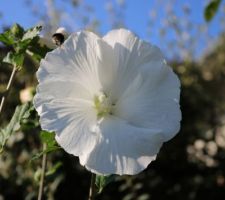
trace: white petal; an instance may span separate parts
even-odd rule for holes
[[[39,82],[62,81],[73,81],[78,82],[84,86],[88,90],[93,93],[97,91],[101,88],[98,77],[98,69],[99,61],[101,56],[101,52],[100,48],[98,44],[98,40],[102,40],[98,36],[90,32],[81,32],[76,34],[72,34],[65,42],[62,46],[47,54],[46,58],[41,61],[40,67],[37,73],[37,77]]]
[[[123,119],[136,126],[157,129],[161,130],[164,137],[164,142],[170,139],[179,131],[180,127],[181,113],[179,105],[180,87],[180,83],[177,77],[171,69],[164,63],[160,63],[156,64],[154,61],[154,64],[150,63],[141,67],[141,72],[121,97],[117,104],[115,115]]]
[[[129,122],[136,126],[150,128],[161,129],[165,141],[169,140],[177,133],[180,128],[181,113],[179,106],[180,83],[177,77],[167,65],[161,52],[158,48],[148,43],[138,39],[136,36],[129,31],[122,29],[109,32],[103,39],[113,47],[114,57],[117,58],[117,62],[118,68],[114,76],[114,84],[111,85],[113,92],[110,93],[114,96],[117,106],[116,105],[115,115]]]
[[[88,101],[93,102],[93,97],[91,93],[79,83],[77,83],[73,81],[50,81],[52,82],[48,82],[40,83],[37,88],[37,93],[34,98],[34,105],[40,115],[41,113],[41,112],[43,104],[48,103],[53,100],[62,98],[62,97],[66,99],[82,99]]]
[[[56,139],[60,146],[62,146],[64,150],[73,155],[78,156],[82,154],[88,154],[92,149],[95,144],[96,138],[96,134],[91,133],[91,128],[95,124],[96,120],[96,115],[93,109],[93,105],[92,105],[85,101],[72,99],[72,100],[59,99],[57,100],[53,100],[48,103],[43,104],[43,111],[40,115],[40,122],[42,129],[52,132],[53,130],[56,134]]]
[[[164,57],[159,48],[153,45],[138,38],[135,34],[128,30],[124,29],[117,29],[111,31],[104,36],[103,39],[105,41],[115,50],[115,53],[122,63],[126,63],[126,62],[130,63],[135,66],[146,63],[146,62],[159,60],[164,59]],[[120,67],[128,67],[124,65],[123,65]],[[125,62],[122,60],[126,60]]]
[[[109,93],[114,99],[118,99],[132,82],[135,78],[139,70],[140,66],[150,61],[154,62],[155,61],[160,61],[164,60],[163,56],[160,50],[156,47],[139,39],[131,32],[127,30],[123,29],[117,29],[119,30],[114,30],[110,32],[105,36],[104,35],[103,40],[107,42],[113,49],[111,56],[114,60],[113,64],[109,65],[105,65],[105,71],[110,71],[110,75],[112,80]],[[100,74],[100,80],[102,77]],[[107,92],[109,89],[106,89]],[[107,79],[110,80],[110,78]],[[104,88],[104,83],[103,86]],[[106,74],[107,77],[107,73]]]
[[[99,125],[99,129],[95,132],[99,135],[97,143],[90,155],[86,156],[80,156],[80,161],[82,165],[85,165],[85,167],[95,173],[100,174],[136,174],[146,168],[151,161],[155,159],[158,152],[162,144],[162,138],[160,134],[159,130],[148,129],[140,128],[135,127],[117,118],[113,117],[108,117],[103,120]]]

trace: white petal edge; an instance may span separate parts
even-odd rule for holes
[[[95,130],[98,135],[98,140],[95,146],[89,155],[80,156],[80,163],[86,167],[89,170],[97,174],[107,175],[110,174],[120,174],[118,175],[126,174],[133,175],[138,173],[144,170],[148,166],[151,161],[155,160],[157,154],[163,142],[163,138],[161,137],[160,130],[147,129],[135,127],[131,125],[124,121],[114,117],[109,117],[104,119],[96,128]]]

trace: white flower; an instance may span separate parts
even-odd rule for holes
[[[39,113],[41,126],[44,130],[56,132],[56,141],[69,153],[79,157],[81,164],[91,171],[98,174],[136,174],[146,168],[150,162],[154,160],[163,143],[174,137],[180,128],[181,113],[179,106],[180,84],[179,80],[172,70],[166,63],[160,50],[156,47],[139,39],[130,31],[123,29],[110,31],[103,39],[91,32],[83,31],[71,35],[62,46],[47,54],[46,58],[42,60],[37,75],[39,83],[34,101],[35,107]]]

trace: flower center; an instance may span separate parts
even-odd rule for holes
[[[97,112],[97,116],[99,119],[105,117],[107,115],[112,115],[112,112],[114,104],[112,102],[109,97],[105,94],[102,94],[94,96],[94,106]]]

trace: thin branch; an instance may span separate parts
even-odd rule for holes
[[[14,79],[17,69],[17,68],[15,65],[14,67],[9,80],[6,88],[6,91],[3,93],[0,106],[0,114],[2,110],[5,102],[6,97],[8,93]]]
[[[41,200],[43,195],[44,185],[44,181],[46,168],[47,160],[47,153],[44,153],[42,159],[42,163],[41,176],[39,186],[38,200]],[[47,145],[45,142],[43,145],[43,151],[45,151],[47,147]]]
[[[89,196],[88,200],[94,200],[95,199],[96,191],[95,184],[96,174],[92,173],[91,180],[90,188],[89,192]]]

